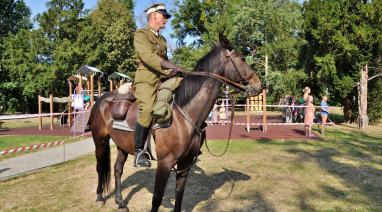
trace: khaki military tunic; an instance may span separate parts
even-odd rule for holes
[[[136,72],[134,81],[135,91],[135,95],[137,99],[139,107],[139,114],[137,122],[144,127],[149,127],[152,121],[152,110],[154,103],[161,75],[169,75],[169,70],[162,69],[160,63],[163,60],[167,60],[167,43],[163,36],[162,36],[153,29],[148,26],[137,30],[134,36],[134,47],[138,57],[138,68]]]

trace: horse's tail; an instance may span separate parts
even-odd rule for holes
[[[109,188],[110,178],[111,163],[110,156],[110,147],[109,142],[107,142],[104,144],[104,148],[101,155],[101,159],[100,157],[99,161],[97,157],[97,172],[99,168],[99,178],[100,182],[102,185],[102,190],[108,192]]]

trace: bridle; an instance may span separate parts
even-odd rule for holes
[[[246,77],[246,74],[241,72],[241,70],[237,68],[237,66],[233,58],[233,56],[235,53],[234,49],[231,50],[231,51],[227,49],[226,52],[226,57],[229,57],[230,60],[235,68],[235,69],[238,73],[241,79],[241,84],[243,84],[247,87],[249,83],[249,81],[253,76],[256,73],[252,72],[249,76]],[[227,76],[227,69],[225,69],[225,74],[223,75]]]
[[[236,64],[233,58],[234,53],[235,54],[234,50],[230,50],[226,49],[225,55],[232,63],[235,69],[239,75],[241,79],[240,83],[237,83],[227,78],[228,74],[228,70],[226,67],[224,71],[224,77],[218,74],[207,72],[192,72],[184,73],[184,75],[204,76],[213,78],[225,84],[233,87],[239,90],[248,94],[250,90],[249,81],[255,73],[251,73],[248,77],[245,73],[242,73],[240,69],[238,69]],[[217,157],[223,156],[226,152],[228,148],[231,138],[233,124],[234,116],[234,112],[235,100],[231,99],[231,103],[232,103],[231,107],[232,109],[231,114],[230,127],[228,139],[225,149],[221,154],[216,154],[212,153],[207,144],[207,141],[205,140],[206,147],[209,153]],[[201,128],[195,125],[191,120],[187,113],[184,112],[174,101],[173,104],[178,110],[185,119],[192,127],[195,133],[200,137],[205,130],[205,128]],[[179,169],[173,167],[172,171],[174,171],[178,174],[182,174],[187,171],[197,162],[198,155],[194,157],[193,162],[189,166],[182,170],[177,170]]]
[[[253,72],[248,76],[240,70],[234,60],[233,56],[235,53],[235,51],[226,49],[225,55],[233,65],[235,69],[239,75],[241,79],[240,83],[235,82],[227,77],[228,75],[228,70],[226,67],[224,71],[224,76],[214,73],[201,71],[187,72],[183,72],[184,76],[185,75],[204,76],[213,78],[223,83],[224,84],[231,86],[240,91],[249,93],[248,92],[250,91],[249,80],[253,77],[255,73]]]

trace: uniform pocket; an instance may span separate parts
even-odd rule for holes
[[[147,69],[139,69],[136,71],[135,78],[135,83],[147,83],[153,86],[157,84],[159,81],[159,72],[158,74],[154,73],[151,71]]]

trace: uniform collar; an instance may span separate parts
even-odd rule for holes
[[[151,27],[147,25],[147,27],[145,27],[155,35],[158,37],[159,36],[159,32],[154,29]]]

